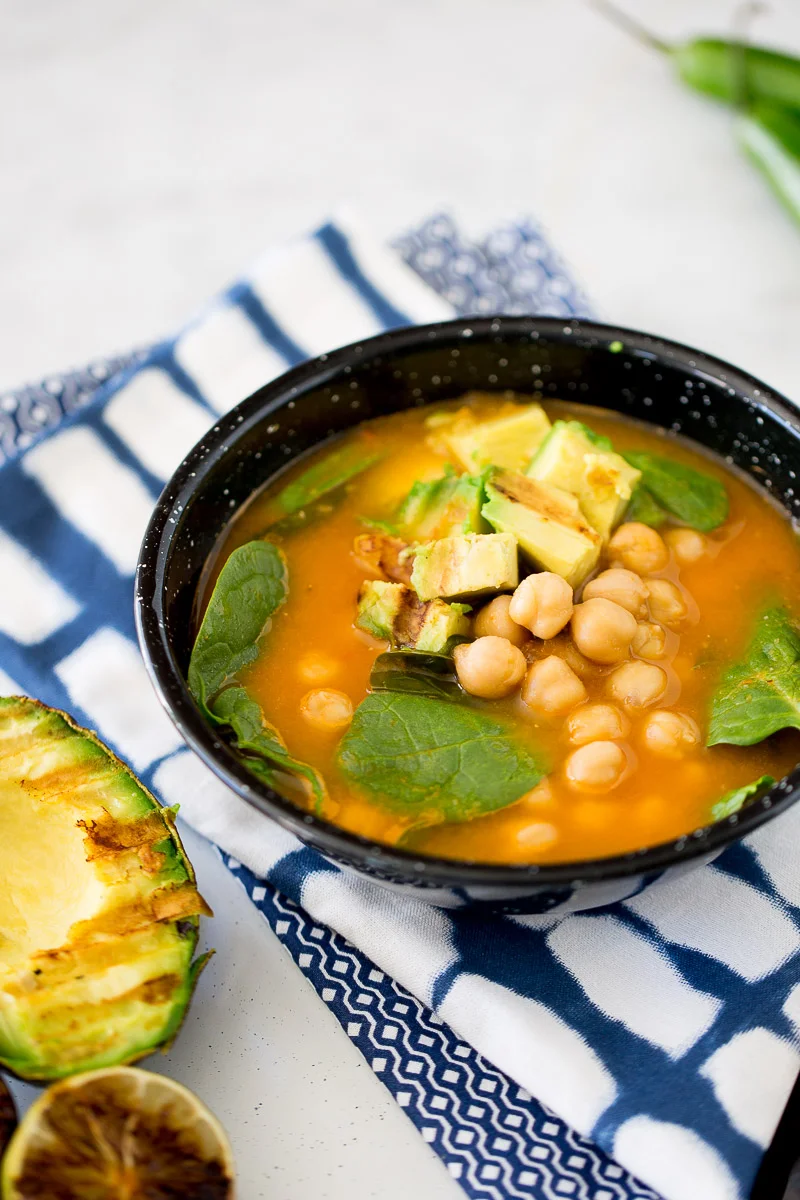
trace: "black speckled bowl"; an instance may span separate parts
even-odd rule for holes
[[[800,421],[788,402],[750,376],[692,349],[637,332],[586,322],[514,317],[461,320],[431,326],[399,329],[306,363],[259,390],[218,423],[185,459],[162,494],[144,539],[137,576],[136,615],[142,652],[159,696],[186,741],[221,779],[260,811],[333,860],[422,899],[447,906],[478,905],[514,912],[583,909],[620,899],[663,877],[712,859],[728,845],[779,814],[800,797],[800,769],[733,817],[674,841],[631,854],[583,862],[535,866],[498,866],[428,857],[380,845],[304,812],[254,778],[204,721],[186,688],[185,675],[191,650],[193,601],[204,564],[234,512],[267,480],[305,452],[363,420],[421,404],[453,398],[470,389],[515,391],[603,406],[682,433],[739,465],[794,516],[800,506],[795,469],[800,461]]]

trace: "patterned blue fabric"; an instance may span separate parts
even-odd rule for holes
[[[797,808],[727,853],[715,865],[592,913],[488,920],[466,912],[447,913],[405,900],[337,869],[237,801],[184,747],[153,696],[134,642],[131,609],[133,572],[141,535],[159,488],[185,452],[218,414],[291,363],[392,325],[490,309],[576,313],[586,303],[532,225],[512,225],[471,246],[445,218],[437,218],[399,242],[416,275],[344,222],[263,261],[180,334],[127,365],[57,425],[8,433],[0,491],[0,692],[27,691],[93,725],[167,802],[181,801],[183,816],[252,870],[232,865],[249,893],[415,1123],[471,1196],[579,1196],[597,1200],[663,1195],[670,1200],[729,1200],[746,1196],[800,1066],[800,870],[792,846],[800,830]],[[19,431],[24,420],[10,397],[3,410]]]

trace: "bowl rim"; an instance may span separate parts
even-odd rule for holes
[[[268,382],[218,419],[177,467],[156,503],[142,543],[135,578],[135,622],[142,656],[157,696],[186,743],[215,775],[240,797],[308,845],[337,861],[391,878],[405,878],[427,888],[515,888],[573,886],[600,881],[606,883],[654,873],[702,857],[713,858],[728,845],[750,833],[800,799],[800,771],[797,767],[738,813],[673,839],[634,851],[592,859],[546,864],[499,864],[426,855],[376,842],[304,811],[250,774],[201,714],[187,687],[167,636],[163,604],[166,572],[182,514],[216,463],[229,449],[229,439],[241,436],[298,395],[328,384],[345,369],[391,354],[459,340],[500,340],[504,336],[580,341],[589,337],[599,350],[621,342],[624,352],[685,367],[688,373],[724,385],[743,402],[776,418],[800,444],[800,414],[785,397],[757,378],[703,351],[653,334],[591,320],[553,317],[491,315],[395,328],[303,362]]]

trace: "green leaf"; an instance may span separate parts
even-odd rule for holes
[[[252,772],[271,786],[276,786],[275,769],[303,776],[310,782],[318,811],[325,797],[324,784],[314,769],[291,756],[274,728],[266,720],[258,702],[249,695],[238,679],[239,672],[258,658],[261,639],[270,627],[272,615],[284,602],[288,594],[288,572],[283,554],[273,543],[255,540],[240,547],[229,556],[221,571],[205,613],[191,656],[188,677],[190,691],[208,720],[231,730],[235,746]]]
[[[635,487],[624,518],[626,522],[639,522],[654,528],[659,528],[668,520],[668,514],[658,503],[653,495],[640,481]]]
[[[209,702],[220,689],[230,683],[241,669],[254,661],[258,655],[258,643],[269,626],[272,615],[284,602],[288,594],[288,572],[283,554],[273,543],[262,541],[252,541],[236,549],[224,564],[211,596],[192,652],[188,675],[189,688],[200,706],[207,711]]]
[[[669,459],[642,452],[627,452],[624,456],[628,462],[642,472],[642,482],[655,499],[668,513],[696,529],[707,532],[721,525],[728,517],[728,497],[724,485],[714,477]]]
[[[214,702],[212,716],[214,720],[229,727],[233,733],[235,746],[242,754],[249,769],[270,786],[276,786],[273,768],[308,779],[314,796],[316,810],[320,810],[325,797],[324,784],[315,769],[292,756],[285,747],[277,731],[265,718],[259,704],[238,684],[223,691]]]
[[[789,727],[800,728],[800,636],[785,609],[775,606],[759,618],[754,636],[744,661],[729,668],[722,677],[713,699],[707,745],[712,746],[718,744],[751,745],[761,741],[778,730]]]
[[[726,818],[739,811],[747,800],[761,790],[771,786],[777,781],[770,775],[764,775],[757,780],[736,789],[731,790],[712,806],[711,815],[713,821],[718,821]]]
[[[452,658],[444,654],[435,654],[401,650],[383,653],[376,658],[370,676],[370,687],[373,692],[388,692],[409,693],[444,699],[463,699],[464,693],[458,683]]]
[[[375,464],[382,456],[378,453],[365,453],[359,443],[349,443],[331,453],[308,469],[279,492],[274,500],[285,515],[292,514],[315,502],[322,496],[340,487]]]
[[[380,798],[387,807],[413,820],[416,828],[447,822],[466,821],[510,805],[539,782],[546,772],[540,762],[501,724],[472,709],[447,701],[420,696],[384,692],[368,696],[357,708],[352,725],[339,746],[338,766],[350,782]]]

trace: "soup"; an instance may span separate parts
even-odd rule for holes
[[[728,816],[800,760],[797,681],[800,554],[789,520],[747,478],[684,440],[605,410],[473,393],[452,404],[420,408],[366,422],[273,480],[234,519],[210,565],[197,605],[204,614],[188,679],[198,701],[260,778],[342,828],[423,854],[495,863],[568,862],[617,854],[661,843]]]

